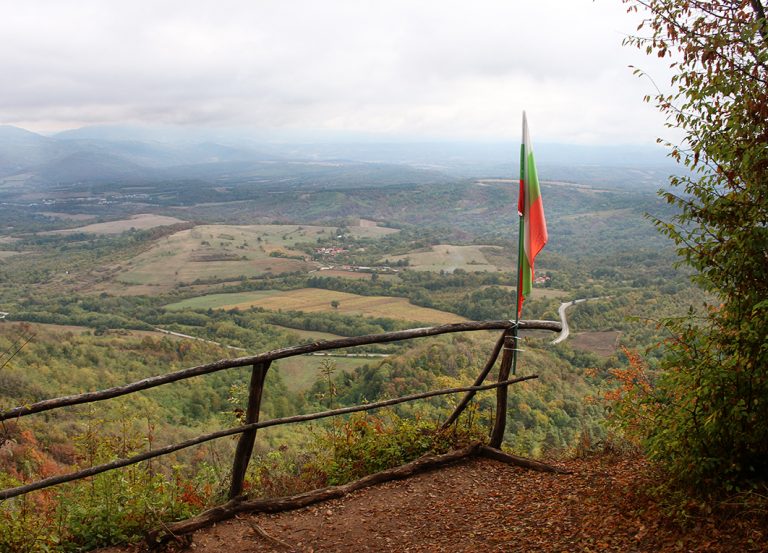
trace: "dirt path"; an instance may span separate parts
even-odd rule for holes
[[[274,515],[244,516],[196,533],[188,550],[198,553],[295,552],[492,552],[578,552],[768,551],[768,532],[763,521],[736,519],[726,521],[703,518],[685,532],[670,523],[645,496],[634,491],[642,488],[643,463],[635,459],[605,457],[564,463],[575,473],[566,476],[533,472],[485,459],[475,459],[400,481],[361,490],[342,499],[291,512]],[[110,553],[131,549],[109,549]]]

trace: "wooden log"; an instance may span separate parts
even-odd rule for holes
[[[234,457],[231,482],[229,494],[229,499],[242,494],[244,480],[248,465],[251,457],[256,436],[257,428],[253,428],[242,433],[239,440]],[[265,379],[271,362],[267,361],[253,366],[249,388],[249,395],[244,424],[252,424],[258,422],[261,402]]]
[[[68,474],[51,477],[35,482],[17,487],[0,490],[0,500],[6,499],[67,482],[85,478],[104,472],[144,461],[209,441],[224,437],[242,433],[249,430],[320,419],[338,415],[371,410],[425,398],[474,390],[478,391],[491,389],[537,378],[536,374],[510,380],[476,387],[464,387],[443,389],[390,399],[364,405],[359,405],[303,415],[297,415],[244,425],[237,427],[205,434],[192,439],[139,454],[129,458],[121,459]]]
[[[239,513],[274,513],[301,508],[317,503],[342,497],[354,491],[380,483],[400,479],[454,462],[476,454],[481,444],[474,444],[467,447],[441,455],[425,456],[402,466],[382,471],[343,485],[328,487],[283,498],[248,500],[243,497],[235,498],[222,505],[208,510],[190,519],[168,525],[164,528],[150,533],[147,538],[148,543],[152,548],[177,536],[184,535],[217,522],[233,517]]]
[[[128,384],[97,391],[44,400],[29,405],[16,407],[0,413],[0,421],[42,412],[61,407],[100,401],[148,389],[169,383],[232,368],[247,366],[278,359],[320,351],[346,348],[379,343],[384,343],[451,333],[488,330],[501,330],[510,328],[516,323],[506,320],[457,323],[370,335],[318,342],[278,349],[252,356],[220,360],[215,362],[144,379]],[[531,320],[518,322],[520,329],[542,329],[557,332],[561,331],[561,322],[557,321]]]
[[[495,364],[501,350],[504,344],[507,330],[499,338],[496,343],[492,352],[483,369],[476,379],[473,385],[478,386],[482,385],[485,379],[492,369]],[[477,392],[471,391],[466,393],[449,417],[442,426],[444,430],[456,422],[461,414],[466,408]]]
[[[513,455],[492,447],[480,445],[476,453],[477,455],[498,461],[536,471],[563,474],[572,474],[572,472],[558,467],[537,461]]]
[[[497,388],[497,394],[495,420],[493,428],[490,435],[489,446],[499,449],[503,440],[506,424],[507,408],[508,390],[506,386],[501,386]],[[498,381],[505,381],[508,379],[514,356],[514,350],[517,346],[513,337],[505,332],[505,338],[501,364],[499,370]]]

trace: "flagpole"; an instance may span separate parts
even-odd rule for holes
[[[512,375],[516,375],[516,371],[519,346],[518,330],[521,308],[520,301],[522,286],[522,255],[524,255],[524,213],[518,208],[519,223],[518,242],[517,283],[517,297],[515,315],[515,323],[513,330],[514,349],[512,363]],[[523,111],[523,129],[520,150],[520,175],[519,200],[518,205],[525,209],[524,187],[525,179],[525,137],[526,115]]]

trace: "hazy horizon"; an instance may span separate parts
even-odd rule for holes
[[[71,129],[47,135],[16,126],[2,125],[1,127],[17,129],[55,140],[82,142],[141,143],[163,147],[187,147],[196,146],[210,149],[218,145],[256,154],[272,154],[284,158],[293,156],[298,159],[335,159],[347,161],[389,163],[444,169],[465,166],[480,166],[486,169],[507,167],[516,163],[520,139],[494,140],[460,140],[448,138],[427,139],[416,136],[398,136],[340,132],[269,132],[258,129],[213,129],[201,127],[98,125]],[[668,157],[668,149],[657,144],[643,145],[593,144],[586,145],[538,141],[533,145],[540,165],[575,165],[580,166],[599,165],[619,167],[662,167],[675,165]]]

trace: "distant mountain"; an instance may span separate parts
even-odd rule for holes
[[[0,129],[0,172],[1,176],[24,172],[35,166],[49,162],[54,159],[72,153],[68,145],[60,143],[54,139],[48,138],[41,135],[12,126],[2,125]]]
[[[0,131],[0,176],[27,174],[27,182],[42,185],[55,184],[59,185],[78,182],[144,180],[156,178],[188,178],[195,172],[194,167],[201,166],[201,172],[216,176],[217,170],[213,168],[221,163],[218,172],[228,174],[231,170],[230,163],[248,163],[280,160],[276,155],[260,153],[252,149],[234,147],[213,142],[182,141],[174,142],[155,140],[162,137],[157,133],[120,127],[90,127],[62,133],[48,137],[10,126],[1,126]]]
[[[197,134],[194,130],[190,131],[184,128],[157,126],[158,127],[118,125],[93,125],[59,132],[52,137],[58,140],[84,140],[121,142],[128,141],[162,143],[178,143],[199,141],[192,134]]]
[[[238,182],[263,183],[277,178],[288,187],[294,182],[335,187],[334,176],[345,175],[340,180],[348,184],[358,178],[360,185],[380,186],[390,184],[442,182],[468,177],[516,178],[519,146],[513,143],[425,142],[310,142],[270,142],[264,134],[166,127],[93,126],[64,132],[48,137],[10,126],[0,126],[0,177],[22,175],[27,184],[41,186],[103,181],[112,182],[194,179],[233,184]],[[664,149],[651,147],[591,146],[536,144],[536,153],[541,178],[611,187],[657,188],[665,183],[667,175],[680,169],[666,158]]]
[[[166,168],[183,165],[264,160],[276,160],[275,156],[262,154],[258,152],[244,149],[239,149],[215,143],[198,143],[180,144],[131,140],[67,139],[61,141],[81,151],[85,151],[120,157],[137,164],[150,168]]]
[[[36,188],[51,186],[74,186],[80,184],[99,184],[118,187],[122,184],[139,183],[169,183],[175,181],[196,181],[200,184],[255,187],[318,187],[335,188],[349,186],[382,186],[418,183],[447,182],[455,179],[433,169],[391,163],[376,163],[354,160],[322,160],[297,155],[292,147],[267,148],[270,152],[264,153],[247,138],[226,144],[209,140],[199,133],[177,133],[175,137],[148,129],[135,129],[119,127],[92,127],[71,131],[48,137],[13,127],[0,127],[0,178],[22,176],[14,180]]]
[[[118,156],[103,152],[85,151],[78,151],[62,158],[37,166],[34,171],[38,181],[48,184],[69,184],[81,182],[112,181],[117,180],[121,182],[143,180],[151,177],[153,171]]]

